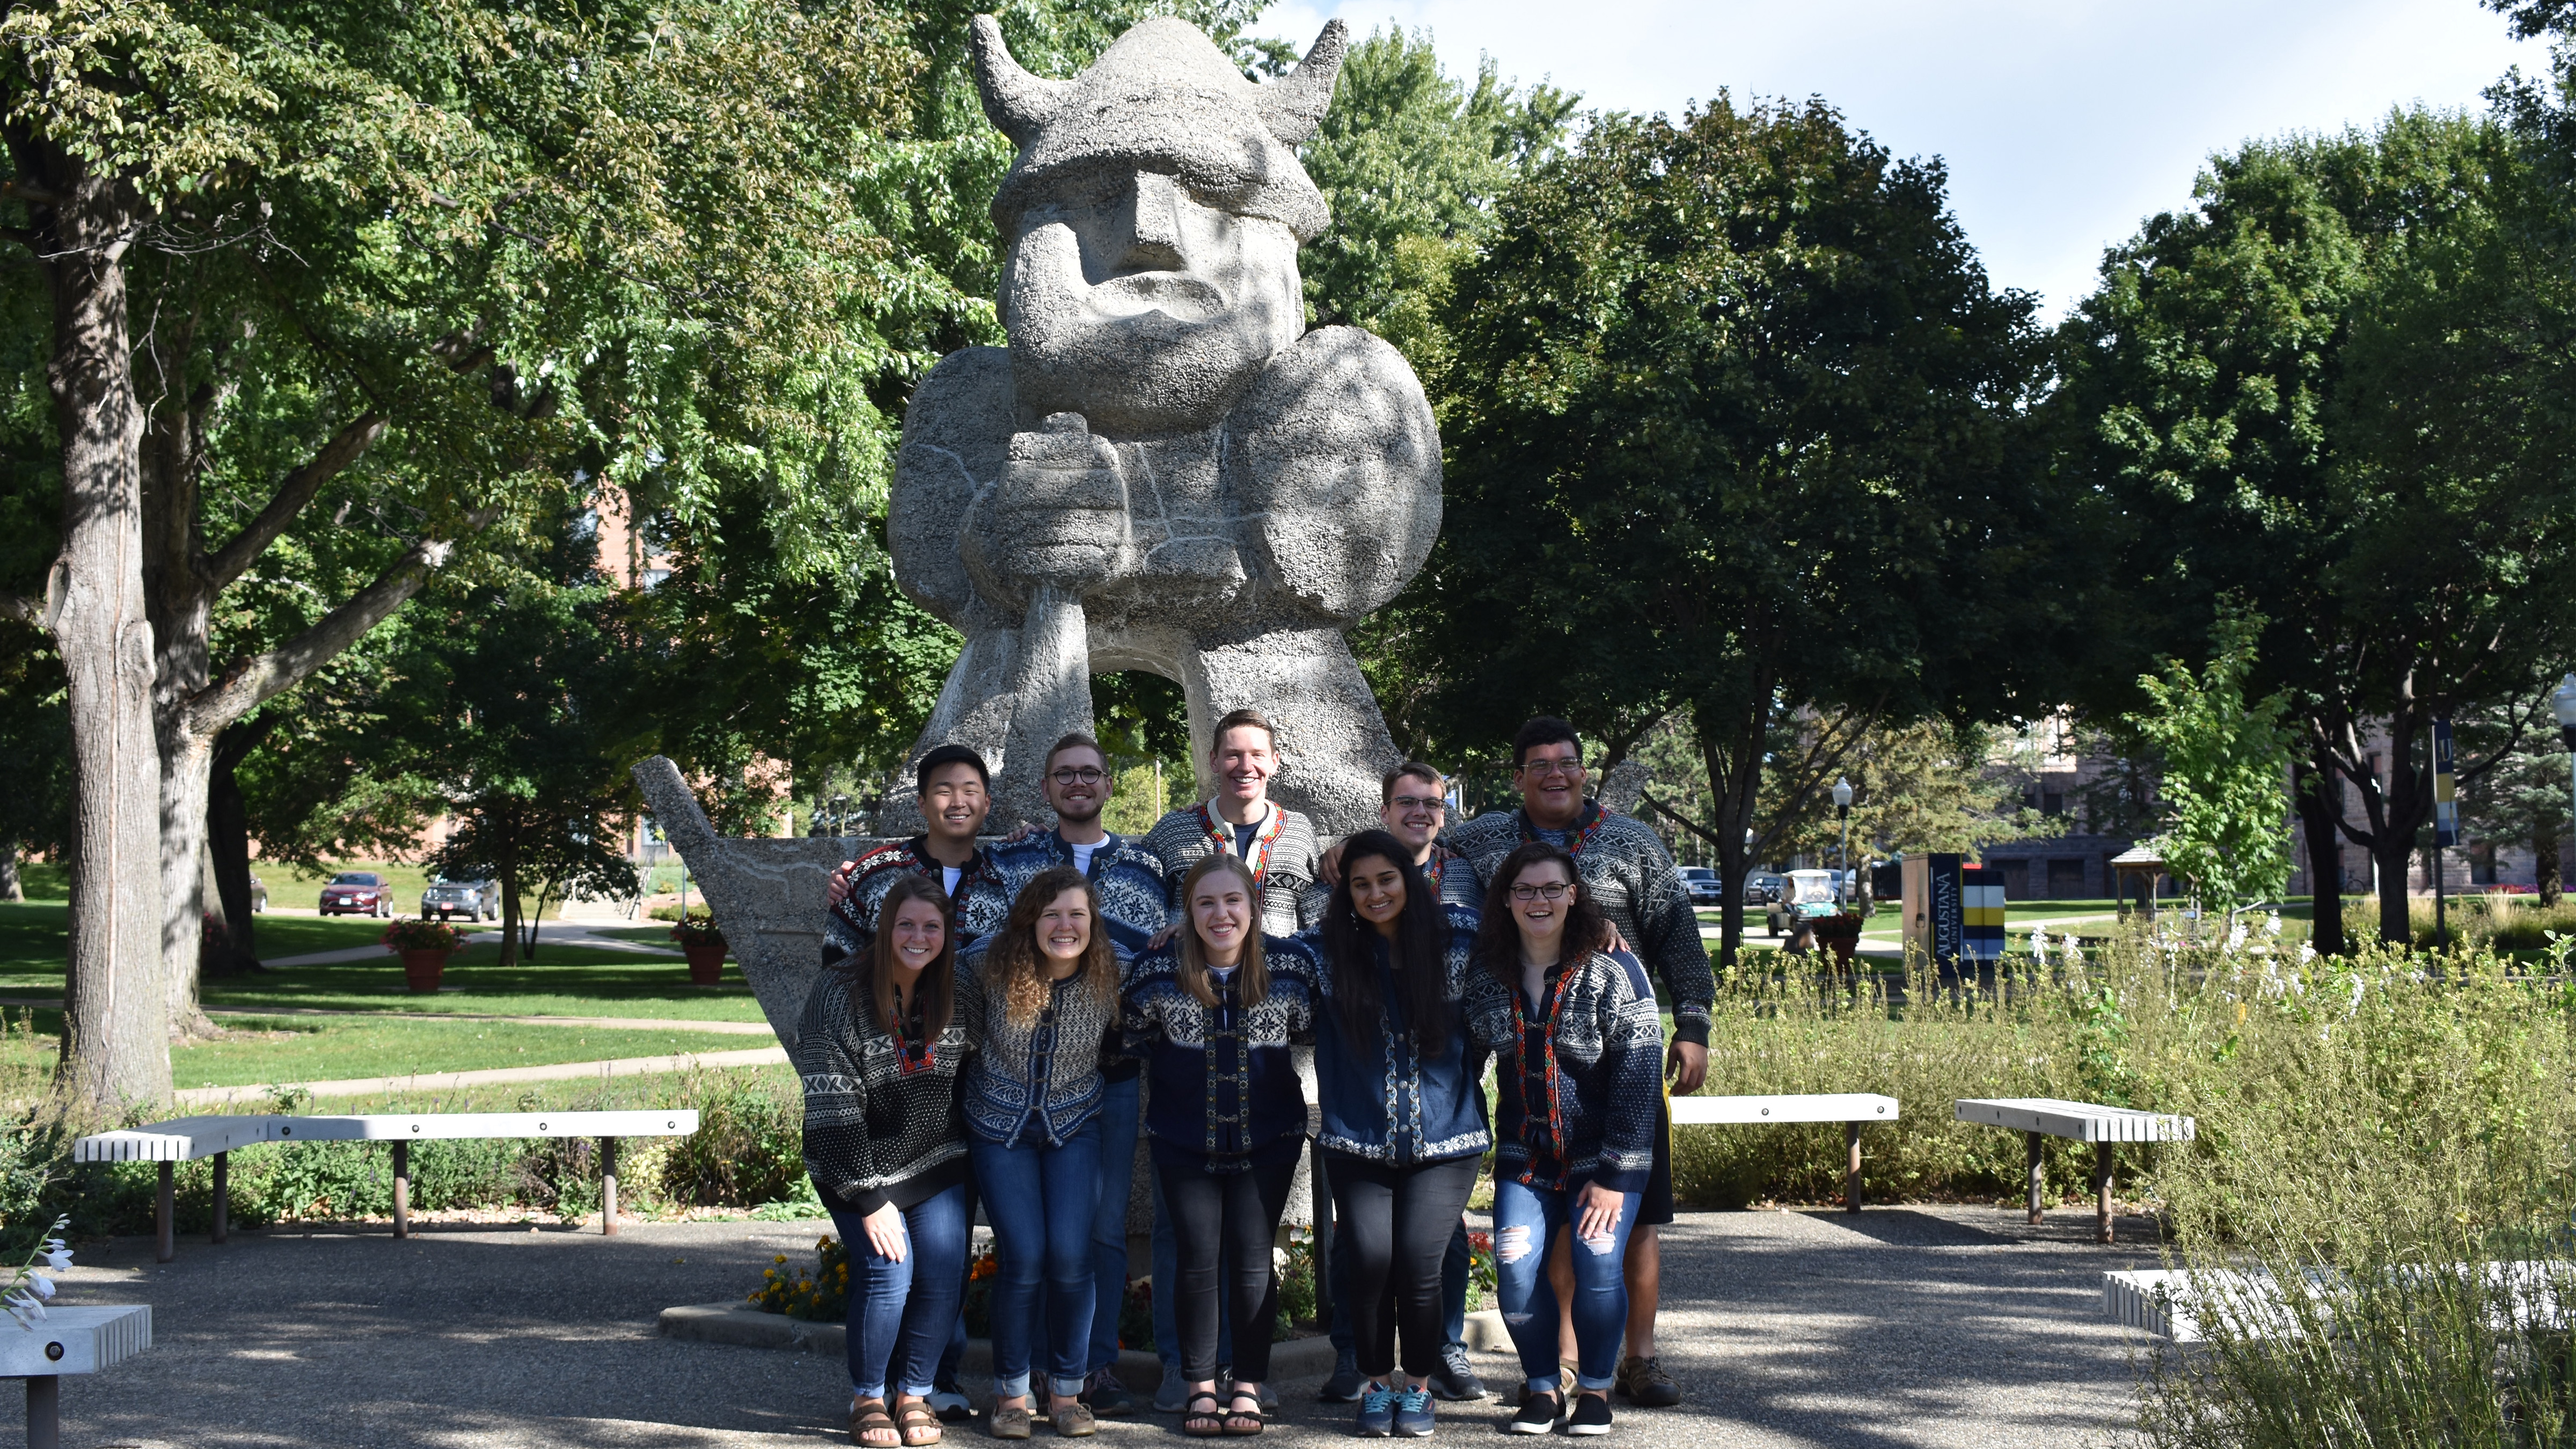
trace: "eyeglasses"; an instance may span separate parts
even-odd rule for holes
[[[1436,813],[1445,813],[1445,799],[1440,797],[1397,796],[1390,802],[1391,806],[1401,812],[1421,810]]]
[[[1076,784],[1095,785],[1104,778],[1104,772],[1093,767],[1056,769],[1050,777],[1057,785],[1068,786]]]
[[[1584,768],[1578,759],[1532,759],[1521,767],[1522,773],[1540,777],[1558,775],[1571,777],[1582,774]]]
[[[1514,885],[1511,889],[1511,896],[1515,901],[1526,902],[1542,899],[1552,902],[1560,900],[1573,887],[1568,882],[1551,882],[1541,885]]]

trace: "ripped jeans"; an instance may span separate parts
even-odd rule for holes
[[[1506,1178],[1497,1181],[1493,1214],[1499,1308],[1518,1352],[1530,1391],[1555,1393],[1558,1389],[1558,1303],[1546,1269],[1549,1243],[1579,1216],[1583,1182],[1558,1192],[1538,1189]],[[1619,1221],[1601,1238],[1576,1240],[1571,1254],[1575,1285],[1571,1316],[1578,1346],[1577,1383],[1580,1389],[1606,1391],[1613,1382],[1628,1310],[1623,1265],[1629,1232],[1638,1214],[1638,1193],[1621,1193]]]

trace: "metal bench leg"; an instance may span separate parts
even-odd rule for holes
[[[618,1203],[617,1198],[617,1137],[602,1137],[600,1141],[602,1180],[603,1234],[610,1235],[617,1234]]]
[[[159,1163],[158,1182],[156,1198],[156,1261],[164,1263],[173,1261],[175,1254],[174,1219],[174,1163],[165,1160]]]
[[[1847,1174],[1847,1211],[1856,1213],[1862,1210],[1863,1202],[1861,1136],[1861,1122],[1853,1121],[1846,1124],[1846,1140],[1848,1161]]]
[[[392,1144],[392,1194],[394,1225],[394,1237],[402,1239],[409,1237],[409,1199],[410,1177],[408,1158],[408,1139],[395,1139]]]
[[[25,1381],[27,1394],[27,1449],[60,1449],[59,1402],[59,1377],[52,1375],[29,1376]]]
[[[2114,1241],[2114,1224],[2112,1202],[2114,1174],[2114,1146],[2110,1141],[2097,1142],[2092,1178],[2097,1208],[2097,1240],[2108,1245]]]
[[[2026,1133],[2027,1151],[2027,1203],[2029,1224],[2040,1224],[2043,1220],[2043,1191],[2044,1179],[2043,1134],[2034,1131]]]
[[[211,1241],[216,1244],[226,1243],[228,1235],[228,1152],[217,1152],[213,1158],[212,1219]]]

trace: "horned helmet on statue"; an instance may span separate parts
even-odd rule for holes
[[[999,311],[1009,346],[951,353],[917,390],[908,410],[888,525],[898,580],[909,596],[967,637],[917,752],[948,741],[977,747],[995,769],[995,824],[1046,819],[1037,780],[1049,742],[1092,725],[1088,681],[1094,671],[1149,669],[1183,685],[1196,755],[1206,752],[1208,722],[1235,706],[1260,707],[1286,726],[1279,794],[1332,830],[1375,818],[1374,779],[1396,754],[1341,632],[1394,595],[1420,566],[1439,527],[1439,439],[1417,379],[1393,347],[1352,327],[1309,329],[1295,252],[1329,225],[1327,205],[1291,149],[1312,135],[1328,107],[1347,32],[1334,20],[1293,74],[1271,85],[1251,82],[1195,27],[1167,17],[1136,25],[1074,80],[1041,79],[1014,62],[992,17],[976,16],[971,30],[985,113],[1019,148],[991,208],[1008,246]]]

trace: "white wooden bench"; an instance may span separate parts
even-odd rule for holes
[[[1860,1128],[1866,1123],[1898,1120],[1901,1111],[1897,1099],[1874,1093],[1827,1094],[1688,1096],[1672,1098],[1669,1103],[1672,1125],[1759,1125],[1830,1122],[1844,1122],[1847,1156],[1846,1210],[1858,1213],[1863,1204]]]
[[[2209,1308],[2236,1337],[2293,1337],[2345,1310],[2354,1294],[2343,1274],[2328,1268],[2309,1268],[2290,1291],[2269,1271],[2205,1268],[2111,1272],[2104,1273],[2104,1309],[2114,1321],[2182,1343],[2205,1341],[2209,1335],[2201,1311]],[[2576,1265],[2565,1261],[2489,1261],[2477,1265],[2411,1266],[2396,1271],[2412,1274],[2479,1274],[2491,1322],[2499,1327],[2528,1322],[2562,1328],[2576,1311],[2576,1296],[2566,1292]]]
[[[2027,1144],[2028,1220],[2035,1225],[2043,1221],[2043,1138],[2054,1136],[2096,1145],[2092,1180],[2097,1206],[2097,1241],[2107,1244],[2114,1241],[2112,1194],[2114,1175],[2113,1151],[2116,1144],[2194,1140],[2196,1129],[2193,1117],[2045,1098],[2024,1099],[1959,1099],[1955,1105],[1956,1120],[2024,1132]]]
[[[228,1155],[235,1149],[265,1142],[318,1141],[386,1141],[392,1144],[394,1234],[409,1237],[409,1146],[413,1141],[545,1137],[597,1137],[601,1145],[603,1233],[617,1232],[616,1152],[619,1138],[633,1136],[686,1136],[698,1129],[698,1113],[692,1108],[652,1111],[326,1115],[231,1115],[190,1117],[76,1139],[75,1162],[152,1161],[160,1165],[156,1215],[157,1259],[166,1263],[174,1258],[173,1181],[176,1162],[213,1158],[213,1243],[226,1242],[228,1227]]]
[[[61,1375],[94,1373],[147,1350],[151,1343],[151,1311],[149,1305],[99,1305],[95,1306],[50,1306],[44,1317],[23,1330],[13,1323],[0,1323],[0,1376],[25,1379],[27,1403],[27,1444],[30,1449],[60,1449],[59,1407]]]

